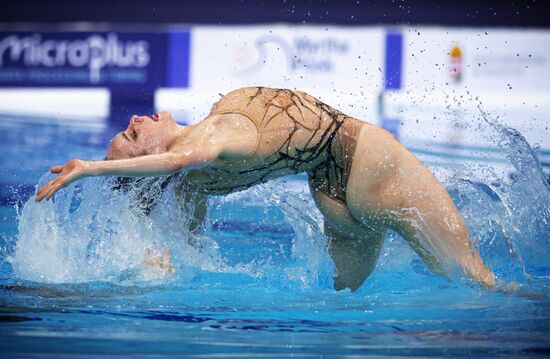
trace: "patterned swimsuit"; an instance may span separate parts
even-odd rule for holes
[[[220,195],[242,190],[277,177],[304,172],[317,183],[321,183],[331,196],[345,201],[346,187],[359,134],[363,123],[356,119],[349,117],[303,92],[259,87],[250,87],[236,90],[226,95],[213,106],[210,115],[233,114],[243,115],[255,124],[258,134],[256,149],[249,157],[230,162],[215,163],[195,174],[191,170],[189,178],[202,193]]]

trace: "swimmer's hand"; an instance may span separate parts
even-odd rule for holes
[[[86,171],[86,162],[78,159],[73,159],[63,165],[55,166],[50,169],[50,173],[59,174],[55,179],[49,182],[39,189],[36,195],[36,202],[39,202],[43,199],[49,200],[53,195],[56,192],[60,189],[65,187],[71,183],[87,176]]]
[[[495,277],[493,272],[488,267],[484,266],[481,270],[481,271],[472,276],[482,287],[489,290],[494,288],[495,286]]]
[[[163,276],[164,275],[175,272],[175,266],[170,263],[170,252],[166,251],[160,256],[154,256],[153,252],[150,248],[146,248],[145,253],[144,259],[143,263],[148,266],[161,268]]]

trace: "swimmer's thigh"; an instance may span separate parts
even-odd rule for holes
[[[444,268],[432,249],[442,241],[455,241],[456,235],[443,231],[449,227],[445,222],[438,224],[448,218],[456,218],[455,223],[461,223],[459,214],[444,188],[418,159],[397,141],[393,135],[382,129],[368,124],[362,127],[347,184],[346,195],[346,203],[352,217],[365,226],[374,222],[383,227],[393,229],[403,237],[430,268],[435,273],[446,276]],[[430,233],[436,233],[436,236],[429,237],[422,233],[421,228]],[[457,243],[466,243],[465,239],[458,239]],[[457,229],[466,228],[462,225],[455,225]],[[469,248],[467,244],[463,248]]]
[[[366,123],[362,128],[359,136],[346,186],[346,202],[352,216],[361,223],[366,224],[371,223],[375,218],[378,223],[383,223],[388,227],[393,227],[395,218],[390,217],[401,209],[403,199],[401,190],[395,180],[395,174],[399,169],[400,164],[396,154],[400,150],[399,145],[393,136],[388,132],[378,127]]]

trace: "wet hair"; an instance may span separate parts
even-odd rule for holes
[[[121,191],[131,196],[131,208],[141,210],[145,215],[149,215],[156,205],[165,190],[175,177],[175,175],[171,175],[166,177],[145,178],[123,177],[117,177],[112,186],[112,190]]]
[[[149,215],[156,205],[165,189],[171,182],[175,175],[171,175],[166,177],[143,177],[139,178],[133,177],[116,177],[111,188],[114,191],[121,191],[131,196],[131,205],[132,209],[137,209],[146,215]],[[106,157],[105,155],[104,160],[106,161],[113,160]]]

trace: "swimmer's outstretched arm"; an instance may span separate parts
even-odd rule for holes
[[[102,161],[87,161],[76,159],[71,160],[63,165],[52,167],[50,171],[55,174],[60,174],[56,178],[45,185],[37,192],[36,201],[39,202],[43,199],[49,200],[55,192],[71,183],[83,178],[93,176],[113,176],[136,177],[151,177],[172,174],[184,169],[187,170],[203,167],[216,158],[219,153],[219,148],[208,148],[200,151],[178,152],[168,152],[152,155],[141,156],[129,159]]]
[[[50,171],[59,176],[45,185],[37,192],[36,201],[39,202],[43,199],[49,200],[55,192],[73,182],[86,177],[95,176],[152,177],[171,174],[184,170],[190,170],[204,167],[222,155],[228,154],[232,156],[247,155],[254,149],[256,132],[248,130],[239,124],[239,119],[231,114],[231,118],[207,118],[197,125],[182,143],[176,145],[166,153],[147,155],[127,159],[103,161],[87,161],[76,159],[71,160],[63,165],[52,167]]]

